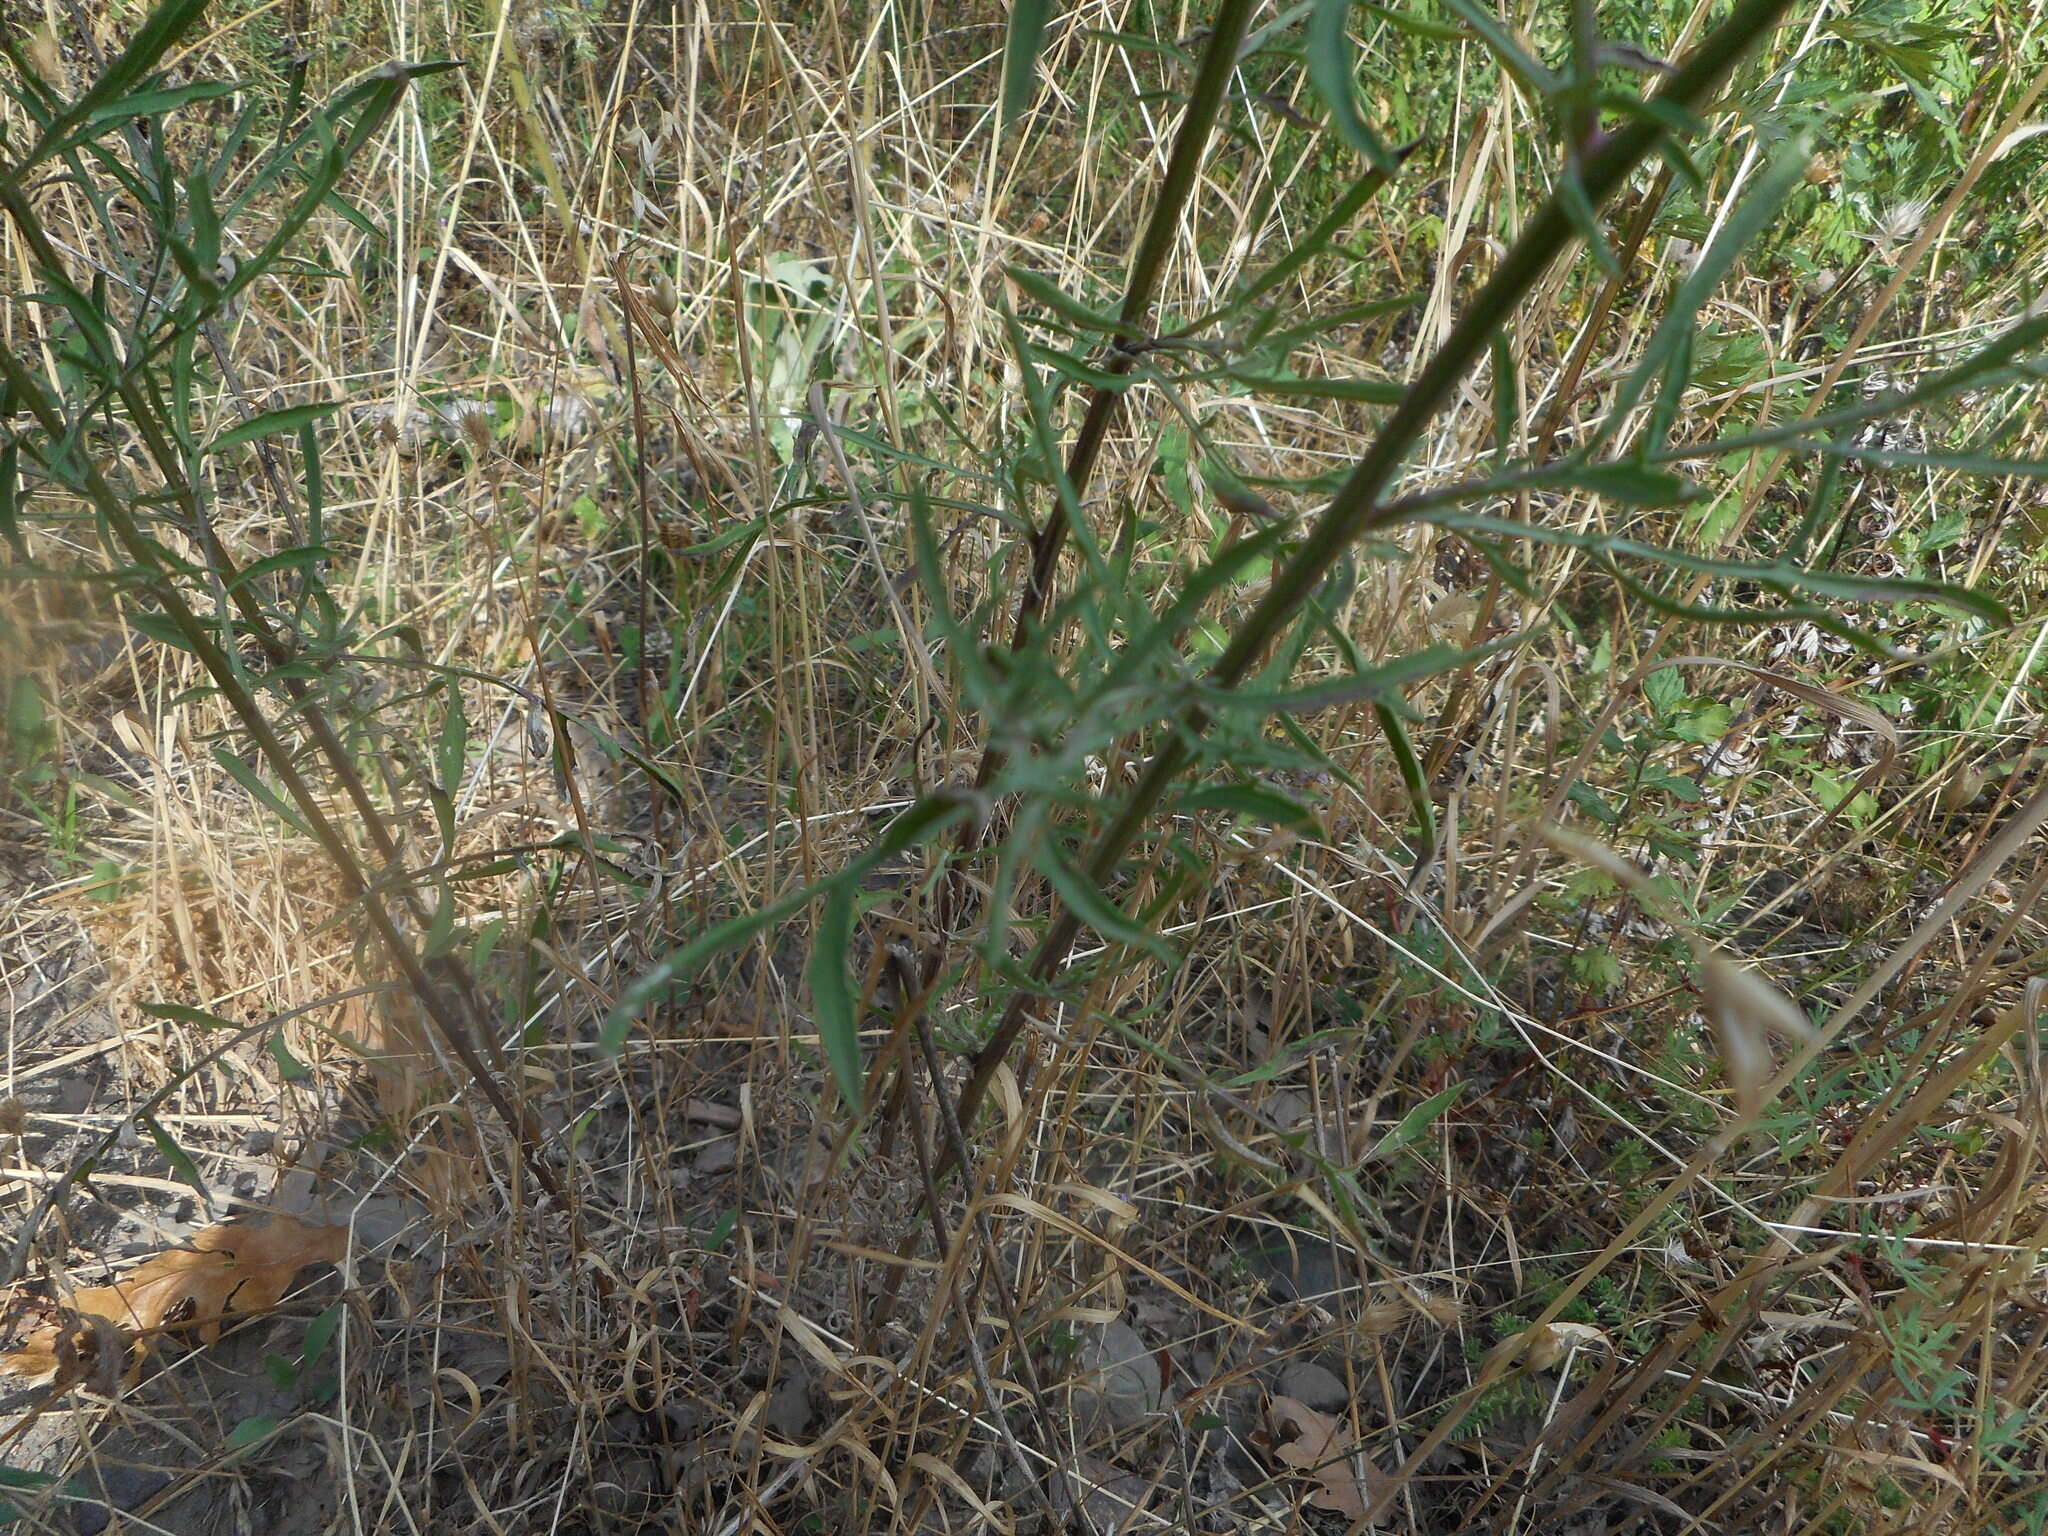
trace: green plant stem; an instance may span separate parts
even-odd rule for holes
[[[1211,682],[1230,688],[1244,679],[1349,547],[1388,520],[1383,495],[1416,442],[1487,348],[1492,337],[1578,233],[1560,195],[1544,204],[1403,398],[1337,494],[1212,668]],[[1104,887],[1172,784],[1192,758],[1192,745],[1212,723],[1209,712],[1196,704],[1162,741],[1128,802],[1099,840],[1085,877]],[[1745,0],[1669,77],[1659,99],[1681,107],[1694,107],[1723,81],[1746,51],[1777,22],[1790,0]],[[1585,195],[1597,210],[1654,150],[1663,129],[1638,117],[1583,161]],[[978,1054],[958,1104],[963,1123],[971,1121],[992,1079],[1023,1027],[1033,994],[1021,988],[1012,995],[993,1037]],[[1030,959],[1027,974],[1043,984],[1063,965],[1082,924],[1071,911],[1062,911]]]
[[[567,1190],[540,1157],[538,1131],[508,1097],[479,1053],[472,1030],[426,971],[346,841],[332,822],[226,653],[213,640],[207,628],[171,582],[155,582],[151,589],[184,643],[200,661],[292,801],[337,872],[350,899],[360,899],[381,944],[439,1030],[445,1042],[474,1077],[481,1092],[517,1138],[536,1181],[566,1208]],[[129,558],[147,572],[160,570],[156,548],[143,535],[129,509],[88,456],[81,456],[83,489]],[[0,372],[19,406],[27,407],[52,442],[63,441],[66,425],[35,379],[7,349],[0,349]],[[19,221],[19,212],[8,200],[8,193],[18,200],[18,188],[8,182],[0,192],[0,200]]]
[[[1151,310],[1181,218],[1188,206],[1217,121],[1228,98],[1228,88],[1257,0],[1224,0],[1218,9],[1158,193],[1130,267],[1118,318],[1139,335],[1149,334]],[[1115,422],[1122,391],[1099,387],[1094,390],[1064,467],[1067,495],[1059,495],[1031,541],[1031,563],[1011,634],[1010,652],[1021,653],[1042,620],[1060,553],[1069,533],[1068,506],[1080,510],[1102,446]],[[941,883],[933,926],[939,940],[930,947],[922,968],[922,991],[929,994],[946,962],[951,936],[961,919],[965,882],[951,877]],[[975,788],[986,789],[1009,759],[1003,747],[991,738],[977,768]],[[988,818],[976,817],[963,827],[957,847],[962,854],[973,854],[986,838]],[[1138,355],[1120,343],[1107,363],[1118,376],[1128,371]],[[893,1095],[885,1120],[884,1141],[893,1137],[896,1119],[907,1102],[907,1091]],[[959,1122],[969,1124],[987,1080],[979,1073],[979,1087],[962,1103]],[[899,1270],[881,1302],[881,1317],[894,1306],[894,1284],[904,1272]],[[942,1149],[939,1172],[953,1167],[954,1147]]]
[[[239,579],[239,569],[218,538],[183,470],[183,458],[158,425],[157,403],[141,393],[133,376],[124,375],[114,386],[131,422],[165,479],[226,600],[232,603],[273,667],[294,659],[294,650],[274,628],[250,584]],[[282,683],[310,737],[356,812],[362,826],[387,870],[402,863],[399,845],[338,733],[314,700],[306,680],[287,673]],[[0,204],[26,242],[35,261],[54,273],[64,270],[62,257],[50,242],[23,193],[18,175],[0,178]],[[420,974],[445,973],[468,1007],[474,1007],[475,984],[459,957],[448,955],[425,963]],[[417,923],[427,919],[412,889],[398,893]],[[456,1017],[446,1000],[421,1000],[438,1019]],[[483,1054],[497,1058],[496,1042],[486,1030],[476,1033]],[[354,876],[365,890],[377,885],[358,868]]]
[[[1190,201],[1257,0],[1223,0],[1216,16],[1155,204],[1130,267],[1120,317],[1125,326],[1149,335],[1150,311],[1183,213]],[[1032,562],[1013,628],[1011,650],[1021,650],[1042,618],[1059,555],[1069,532],[1067,500],[1059,497],[1032,541]],[[1092,393],[1086,414],[1069,453],[1065,474],[1075,508],[1082,502],[1102,446],[1114,424],[1122,392],[1098,386]],[[1001,749],[990,747],[984,755],[976,783],[985,787],[1003,763]],[[1133,365],[1135,353],[1119,345],[1109,362],[1109,371],[1121,375]]]

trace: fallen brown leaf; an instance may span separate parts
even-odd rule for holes
[[[82,1288],[57,1302],[58,1320],[32,1333],[17,1351],[0,1356],[0,1374],[50,1380],[62,1373],[68,1381],[86,1373],[90,1366],[79,1350],[80,1339],[103,1335],[108,1324],[127,1342],[132,1363],[137,1366],[155,1336],[171,1328],[193,1328],[203,1343],[213,1343],[227,1317],[262,1312],[278,1304],[302,1267],[339,1261],[345,1249],[346,1227],[311,1226],[282,1215],[263,1219],[217,1224],[196,1234],[188,1248],[172,1249],[151,1257],[111,1286]],[[105,1354],[103,1341],[92,1353]]]
[[[1318,1411],[1291,1397],[1275,1396],[1268,1411],[1276,1433],[1286,1439],[1274,1447],[1275,1459],[1313,1479],[1318,1484],[1308,1501],[1311,1507],[1333,1511],[1355,1518],[1363,1514],[1372,1501],[1377,1470],[1357,1449],[1359,1438],[1351,1422]]]

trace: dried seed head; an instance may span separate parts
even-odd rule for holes
[[[1892,207],[1880,215],[1868,238],[1887,258],[1894,249],[1917,236],[1924,224],[1930,205],[1926,199],[1911,199]]]
[[[1701,966],[1700,983],[1706,1014],[1721,1052],[1724,1072],[1743,1119],[1753,1118],[1763,1107],[1763,1091],[1775,1067],[1770,1041],[1771,1034],[1802,1042],[1812,1041],[1815,1032],[1804,1014],[1787,996],[1756,973],[1722,955],[1709,952]]]

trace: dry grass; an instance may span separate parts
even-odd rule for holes
[[[1110,0],[1056,19],[1040,107],[1006,138],[993,122],[1001,7],[776,7],[756,18],[628,3],[435,10],[326,1],[223,12],[178,69],[274,88],[278,57],[305,48],[314,95],[391,56],[465,61],[415,88],[346,191],[389,238],[323,213],[306,254],[333,273],[265,282],[222,328],[221,426],[245,404],[347,399],[322,432],[331,580],[384,661],[361,666],[359,760],[380,787],[432,758],[441,718],[414,662],[460,668],[468,731],[448,851],[420,794],[389,795],[407,869],[463,865],[455,933],[498,1011],[491,1057],[533,1132],[522,1150],[396,988],[333,871],[213,760],[235,724],[186,657],[123,627],[79,585],[17,580],[5,590],[47,718],[7,804],[0,1231],[35,1220],[28,1284],[60,1296],[241,1211],[348,1225],[340,1273],[211,1345],[168,1339],[139,1386],[88,1378],[29,1401],[0,1459],[70,1480],[22,1515],[33,1530],[608,1531],[1343,1530],[1364,1510],[1395,1532],[2037,1531],[2048,1514],[2043,1365],[2042,853],[2035,483],[2013,480],[1987,509],[1951,471],[1845,472],[1854,557],[1884,576],[1891,530],[1971,514],[1941,573],[1995,588],[2023,619],[2006,635],[1900,617],[1918,663],[1877,666],[1794,624],[1731,640],[1689,620],[1603,607],[1577,550],[1544,549],[1529,598],[1497,585],[1469,547],[1406,529],[1337,617],[1368,658],[1478,639],[1564,608],[1581,622],[1413,692],[1441,838],[1417,876],[1407,789],[1369,710],[1329,709],[1306,724],[1331,764],[1303,833],[1182,817],[1205,880],[1172,889],[1164,852],[1125,891],[1185,960],[1081,955],[972,1127],[946,1113],[1005,982],[974,972],[900,1045],[909,1113],[852,1137],[818,1048],[801,920],[743,947],[606,1054],[597,1027],[635,975],[710,924],[837,870],[924,787],[972,775],[985,736],[932,645],[896,469],[856,450],[855,497],[807,396],[822,378],[839,421],[926,455],[1016,441],[1025,429],[998,303],[1012,262],[1101,301],[1157,187],[1173,119],[1157,61],[1098,34],[1191,32],[1201,19]],[[1836,274],[1847,348],[1818,341],[1829,307],[1782,273],[1742,271],[1713,298],[1702,328],[1756,339],[1769,369],[1687,402],[1700,428],[1754,418],[1761,395],[1872,363],[1919,370],[2023,307],[2044,270],[2038,233],[2003,282],[1965,283],[1975,187],[2034,101],[2024,78],[1970,111],[1955,198],[1883,226],[1884,258]],[[1323,342],[1329,372],[1411,371],[1540,193],[1534,109],[1472,51],[1437,81],[1455,124],[1345,236],[1357,262],[1311,265],[1302,312],[1416,291],[1418,310]],[[1329,173],[1283,113],[1258,112],[1211,168],[1164,282],[1170,309],[1199,312],[1302,233]],[[1623,852],[1664,878],[1631,890],[1535,832],[1576,778],[1624,799],[1645,766],[1605,736],[1642,728],[1646,678],[1667,662],[1733,721],[1720,744],[1655,749],[1702,793],[1674,822],[1700,849],[1687,866],[1631,825]],[[1570,380],[1611,388],[1687,255],[1653,240],[1604,326],[1585,266],[1551,273],[1516,332],[1517,418],[1530,434],[1583,427]],[[1815,1034],[1769,1041],[1779,1110],[1745,1126],[1675,933],[1678,910],[1820,1013]],[[1151,388],[1135,393],[1093,484],[1105,540],[1126,516],[1158,524],[1138,564],[1156,578],[1206,554],[1217,528],[1177,508],[1158,459],[1175,414]],[[1349,463],[1375,413],[1218,391],[1192,406],[1245,473],[1306,476]],[[879,871],[861,935],[878,1049],[946,878],[920,853]],[[1586,533],[1735,540],[1792,472],[1760,460],[1716,531],[1556,489],[1525,494],[1517,514]],[[965,616],[1015,590],[1014,528],[942,506],[949,603]],[[1413,489],[1487,471],[1494,409],[1483,387],[1442,419],[1410,470]],[[245,562],[293,541],[254,461],[224,468],[222,539]],[[88,267],[100,236],[74,188],[47,187],[40,211]],[[1963,700],[1929,724],[1834,702],[1913,689]],[[1303,1396],[1357,1458],[1304,1477]],[[1758,170],[1745,148],[1720,158],[1705,213],[1725,216]],[[34,305],[7,305],[7,345],[57,366]],[[86,24],[67,12],[43,54],[81,78]],[[954,1134],[972,1139],[971,1176],[927,1198]],[[283,1026],[227,1045],[190,1010]],[[342,1318],[324,1358],[289,1368],[331,1302]],[[1819,23],[1778,38],[1779,63],[1831,45]],[[35,553],[58,564],[85,536],[52,523]],[[535,1160],[576,1193],[573,1212],[540,1195]],[[1959,405],[1943,436],[1966,441],[1990,400]],[[1011,503],[962,474],[931,492]],[[132,1121],[151,1111],[188,1171]],[[2040,457],[2038,417],[2006,451]]]

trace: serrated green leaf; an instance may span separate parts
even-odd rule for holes
[[[1645,678],[1643,686],[1645,697],[1660,714],[1671,714],[1685,698],[1686,688],[1683,676],[1676,667],[1664,667],[1652,672]]]
[[[1651,786],[1687,803],[1699,803],[1703,797],[1703,793],[1697,781],[1685,776],[1668,774],[1659,776],[1649,782]]]

